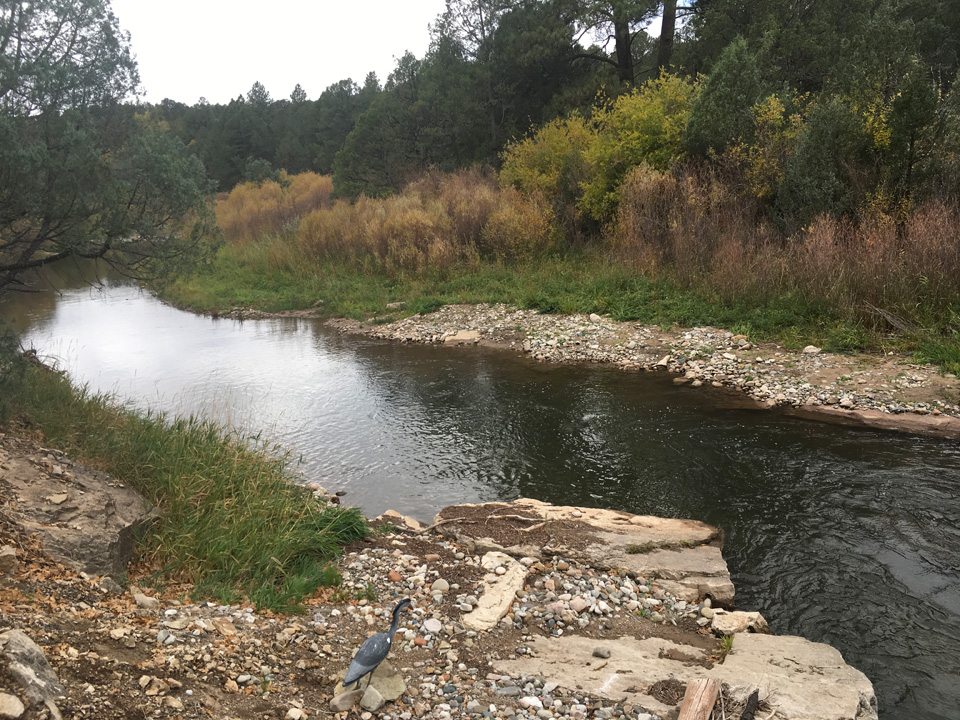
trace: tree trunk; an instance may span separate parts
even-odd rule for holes
[[[666,68],[669,68],[676,28],[676,22],[677,0],[664,0],[661,33],[659,39],[658,52],[656,70],[656,76],[659,77]]]
[[[618,75],[622,86],[630,86],[634,84],[634,69],[632,53],[632,36],[630,30],[629,20],[618,13],[614,17],[614,33]]]

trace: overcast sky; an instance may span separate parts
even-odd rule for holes
[[[255,81],[260,81],[274,99],[288,98],[298,82],[313,100],[329,85],[348,76],[360,84],[369,71],[376,72],[382,83],[395,66],[394,59],[409,50],[421,58],[429,44],[428,26],[444,8],[444,0],[270,0],[264,3],[247,0],[110,0],[122,28],[130,32],[147,101],[157,103],[167,97],[192,105],[202,96],[212,103],[225,103],[241,94],[245,95]]]

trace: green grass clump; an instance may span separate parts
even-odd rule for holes
[[[193,417],[174,419],[118,407],[111,398],[72,387],[65,377],[31,366],[8,399],[15,417],[42,431],[46,442],[132,486],[160,510],[160,518],[141,540],[140,558],[159,568],[158,575],[195,583],[194,597],[215,597],[226,603],[246,598],[261,608],[292,610],[320,587],[340,583],[332,562],[345,544],[368,535],[368,526],[360,511],[317,503],[307,490],[293,483],[288,461],[255,440],[227,432],[211,422]]]

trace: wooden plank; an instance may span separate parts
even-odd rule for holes
[[[678,720],[709,720],[720,690],[721,684],[720,679],[697,679],[688,682],[678,718]]]

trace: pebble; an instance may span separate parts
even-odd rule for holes
[[[806,406],[832,405],[851,410],[868,409],[889,413],[945,414],[960,418],[960,405],[944,396],[933,409],[928,403],[895,399],[898,390],[926,386],[937,371],[936,366],[911,364],[905,359],[889,362],[884,371],[857,369],[845,357],[823,352],[819,347],[809,345],[799,352],[764,343],[761,356],[746,336],[706,327],[680,331],[662,331],[659,327],[606,321],[596,315],[544,315],[532,310],[522,310],[499,304],[478,305],[448,305],[428,315],[408,317],[395,323],[365,326],[363,332],[376,337],[409,342],[442,343],[446,337],[462,330],[474,330],[486,337],[522,349],[540,361],[610,363],[626,370],[665,370],[682,374],[691,387],[732,387],[767,405]],[[820,388],[808,380],[821,370],[844,373]],[[943,377],[957,394],[956,378]],[[524,337],[523,341],[511,339],[518,334]]]

